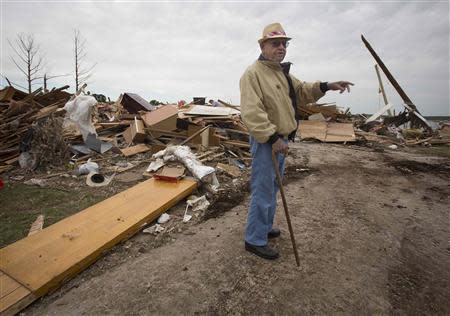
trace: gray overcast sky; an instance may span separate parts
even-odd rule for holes
[[[369,41],[405,91],[424,115],[450,115],[449,88],[449,3],[433,1],[350,2],[346,1],[316,2],[252,2],[248,1],[218,2],[180,2],[120,1],[113,2],[61,1],[1,1],[1,72],[14,82],[26,85],[9,57],[12,53],[7,41],[20,33],[32,33],[46,56],[48,72],[52,74],[73,73],[73,41],[74,29],[78,29],[86,40],[87,64],[97,63],[87,90],[109,96],[114,100],[123,92],[136,92],[145,98],[173,102],[181,99],[190,100],[195,95],[239,103],[239,79],[243,72],[259,55],[258,39],[264,26],[273,22],[281,22],[291,40],[286,60],[293,62],[292,73],[302,80],[309,81],[317,80],[330,81],[345,79],[354,82],[355,86],[350,94],[328,93],[322,100],[350,108],[353,113],[374,112],[383,102],[378,93],[378,84],[373,59],[359,38],[362,33]],[[389,101],[401,109],[401,100],[383,75]],[[74,90],[74,81],[72,76],[50,80],[51,86],[70,85]],[[2,78],[1,85],[7,84]]]

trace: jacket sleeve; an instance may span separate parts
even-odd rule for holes
[[[297,98],[297,107],[303,107],[309,103],[313,103],[317,102],[317,101],[326,94],[320,89],[320,81],[312,82],[305,82],[298,79],[292,76],[291,75],[294,88],[296,92]]]
[[[240,102],[241,110],[241,116],[244,123],[247,127],[249,132],[258,142],[263,143],[268,142],[269,138],[276,133],[277,129],[275,125],[270,122],[268,115],[263,104],[263,95],[258,81],[254,73],[246,71],[240,80],[240,90],[241,98]]]

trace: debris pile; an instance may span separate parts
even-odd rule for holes
[[[41,123],[55,113],[59,108],[63,107],[70,97],[70,93],[63,91],[69,87],[67,86],[53,90],[47,93],[43,94],[41,88],[30,94],[25,93],[12,87],[7,87],[0,91],[0,173],[12,169],[19,160],[19,156],[21,152],[26,152],[28,148],[20,148],[31,144],[33,137],[31,129],[42,131],[42,126],[53,126],[53,122],[47,123]],[[48,137],[41,133],[40,135],[41,139]],[[25,144],[21,144],[25,139]],[[52,150],[49,148],[48,153]]]
[[[0,91],[0,115],[1,121],[0,142],[0,173],[13,169],[16,165],[32,170],[48,165],[68,165],[76,171],[90,159],[101,166],[100,171],[112,174],[124,172],[144,163],[149,166],[142,176],[172,181],[176,181],[186,175],[194,176],[217,193],[221,177],[239,178],[251,166],[251,155],[249,151],[249,134],[241,119],[239,107],[220,100],[210,100],[206,105],[204,97],[194,97],[192,102],[188,103],[182,100],[174,104],[163,104],[154,100],[148,102],[136,93],[125,92],[114,102],[106,102],[106,99],[83,94],[84,85],[74,96],[65,92],[66,86],[43,94],[40,88],[30,94],[8,87]],[[311,103],[299,108],[300,121],[297,136],[302,142],[312,139],[324,142],[353,142],[357,144],[371,146],[375,143],[392,148],[408,146],[428,146],[449,144],[449,124],[434,124],[423,117],[367,41],[362,37],[363,42],[377,62],[376,71],[385,106],[371,116],[353,115],[348,108],[339,107],[334,103]],[[378,65],[404,101],[404,110],[397,115],[391,111],[392,107],[385,94]],[[202,175],[195,174],[203,167],[212,171]],[[213,179],[218,173],[219,179]]]

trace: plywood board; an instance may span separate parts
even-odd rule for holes
[[[184,179],[174,183],[164,182],[150,179],[84,210],[42,230],[39,234],[34,234],[5,247],[0,250],[0,270],[30,290],[38,297],[57,287],[65,280],[70,279],[93,262],[106,250],[137,232],[141,226],[154,220],[162,213],[195,190],[197,185],[196,181],[189,179]]]
[[[140,153],[146,152],[150,150],[151,150],[151,146],[147,146],[146,144],[138,144],[138,145],[120,149],[123,155],[127,157]]]
[[[153,111],[141,116],[142,119],[147,127],[150,127],[163,130],[171,131],[176,129],[176,123],[178,116],[178,110],[176,106],[170,105],[165,105]]]
[[[335,123],[329,122],[327,128],[326,142],[351,142],[356,140],[353,124],[351,123]]]
[[[321,141],[325,141],[327,130],[327,124],[326,122],[318,121],[303,121],[303,120],[299,122],[299,128],[300,138],[303,139],[311,139],[311,138],[320,140]]]
[[[356,140],[353,125],[352,123],[336,123],[332,122],[310,121],[300,121],[299,126],[299,133],[301,139],[315,139],[319,140],[323,142],[350,142]]]

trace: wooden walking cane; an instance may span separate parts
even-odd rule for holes
[[[288,225],[291,240],[297,265],[298,266],[300,266],[299,258],[297,248],[290,218],[287,204],[286,199],[283,188],[281,176],[279,170],[279,166],[278,161],[274,152],[272,150],[272,159],[279,188],[283,203],[286,218]]]

